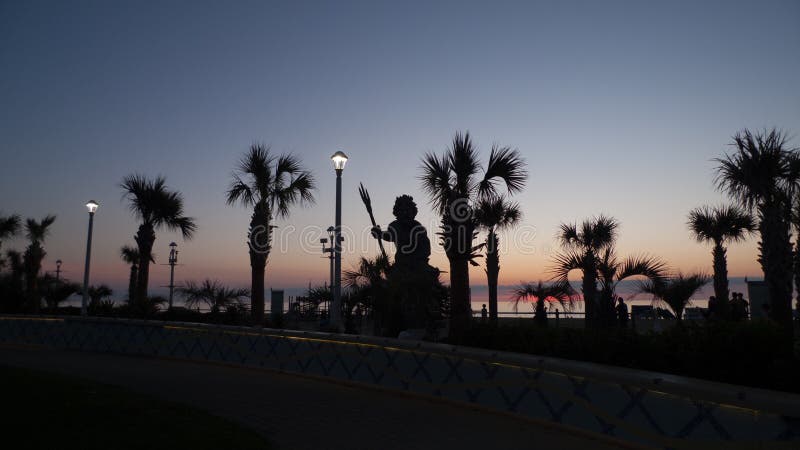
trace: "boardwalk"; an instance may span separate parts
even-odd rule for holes
[[[0,346],[0,364],[47,370],[95,380],[170,400],[189,404],[244,424],[267,436],[282,450],[325,449],[331,450],[386,449],[520,449],[527,448],[592,449],[618,448],[607,443],[569,434],[520,419],[406,396],[283,374],[202,363]]]

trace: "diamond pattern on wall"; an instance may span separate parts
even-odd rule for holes
[[[409,349],[386,339],[385,345],[339,340],[333,335],[281,332],[253,329],[106,319],[46,318],[0,316],[0,343],[38,345],[71,350],[165,357],[243,365],[318,376],[415,392],[483,406],[662,448],[696,447],[705,443],[741,439],[767,448],[778,441],[800,441],[800,418],[781,416],[770,412],[720,405],[687,396],[651,391],[646,388],[507,363],[492,357],[463,357],[457,352],[446,352],[439,347]]]

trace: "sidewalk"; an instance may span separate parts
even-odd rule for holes
[[[265,435],[282,450],[443,449],[449,448],[490,450],[542,448],[575,449],[603,449],[618,448],[606,442],[569,434],[520,419],[413,397],[276,373],[240,368],[191,362],[0,346],[0,364],[57,372],[120,386],[136,391],[195,406],[246,425]]]

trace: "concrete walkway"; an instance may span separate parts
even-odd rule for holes
[[[0,345],[0,365],[24,367],[62,373],[127,388],[131,390],[194,406],[241,423],[265,435],[282,450],[437,449],[484,450],[546,448],[571,449],[595,449],[618,448],[606,442],[570,434],[521,419],[413,397],[278,373],[202,363],[4,346]]]

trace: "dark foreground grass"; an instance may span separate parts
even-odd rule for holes
[[[167,402],[112,386],[50,373],[0,366],[0,400],[3,412],[0,416],[3,443],[14,443],[6,448],[25,449],[102,449],[106,450],[149,449],[191,450],[220,449],[270,449],[270,445],[262,436],[235,423],[183,405]]]

